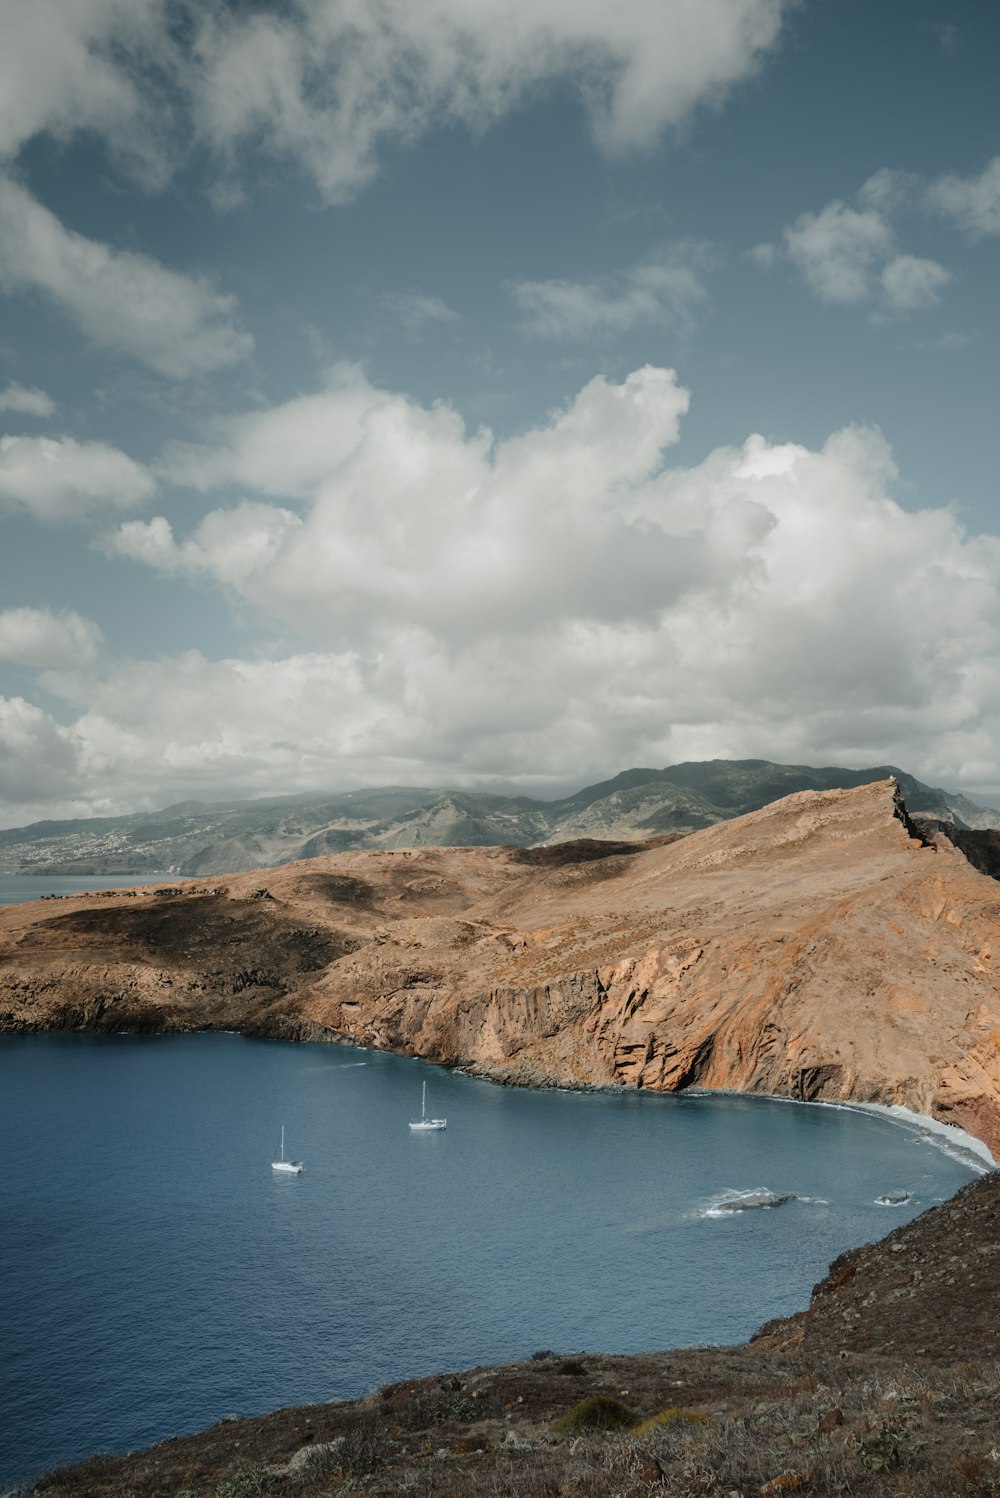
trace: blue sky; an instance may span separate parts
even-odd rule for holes
[[[268,794],[388,783],[459,784],[556,794],[631,765],[730,755],[861,766],[890,760],[933,782],[1000,795],[996,752],[1000,562],[996,488],[1000,116],[994,96],[1000,17],[992,5],[902,0],[363,0],[193,4],[188,0],[6,0],[0,27],[0,824],[157,806],[182,797]]]

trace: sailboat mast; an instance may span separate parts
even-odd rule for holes
[[[284,1126],[281,1127],[280,1156],[281,1163],[285,1158],[284,1153]]]
[[[426,1081],[424,1081],[422,1091],[422,1121],[426,1121]]]

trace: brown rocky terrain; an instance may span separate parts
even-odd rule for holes
[[[230,1419],[198,1435],[174,1438],[127,1457],[102,1456],[45,1477],[35,1490],[43,1498],[315,1498],[364,1493],[376,1498],[638,1498],[741,1498],[792,1491],[820,1495],[911,1495],[915,1498],[986,1498],[1000,1489],[1000,1173],[993,1172],[880,1241],[840,1256],[800,1315],[767,1325],[744,1347],[702,1348],[632,1356],[537,1353],[525,1363],[422,1378],[376,1390],[365,1399],[280,1410],[260,1418]]]
[[[0,909],[0,1029],[7,1031],[237,1029],[249,1034],[346,1041],[418,1055],[512,1084],[732,1088],[811,1099],[849,1099],[896,1103],[962,1126],[1000,1152],[1000,889],[948,837],[911,823],[893,780],[849,790],[797,793],[759,811],[685,837],[638,845],[579,843],[544,849],[486,848],[347,852],[259,873],[54,899]]]

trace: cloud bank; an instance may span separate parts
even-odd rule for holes
[[[777,41],[787,0],[621,0],[613,7],[595,0],[397,0],[299,0],[290,16],[286,7],[227,12],[217,8],[201,18],[195,50],[199,65],[192,90],[194,116],[202,136],[220,154],[234,160],[248,143],[296,160],[329,202],[343,201],[356,193],[377,171],[379,149],[392,140],[410,141],[436,123],[457,124],[478,131],[493,124],[543,84],[565,80],[577,91],[601,147],[613,153],[647,145],[701,104],[717,100],[756,68]]]
[[[618,384],[598,377],[539,428],[503,442],[467,429],[449,406],[422,407],[342,367],[320,394],[232,419],[205,448],[172,455],[206,489],[240,486],[243,498],[210,509],[192,529],[176,533],[167,516],[122,523],[105,544],[119,559],[220,591],[262,621],[262,646],[253,657],[211,660],[196,652],[150,661],[113,660],[84,626],[72,671],[52,661],[42,680],[56,710],[9,698],[0,710],[0,819],[25,820],[24,810],[129,808],[192,794],[259,794],[379,783],[569,785],[631,765],[728,755],[862,765],[893,760],[938,783],[975,785],[992,775],[1000,698],[1000,542],[966,534],[946,507],[909,513],[892,498],[897,476],[886,441],[870,427],[838,430],[818,449],[753,436],[685,468],[668,461],[689,399],[672,371],[645,367]],[[58,655],[58,620],[8,619],[8,652]]]

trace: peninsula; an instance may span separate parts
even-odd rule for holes
[[[534,849],[491,847],[346,852],[246,874],[59,898],[0,909],[0,1031],[171,1031],[220,1028],[252,1035],[350,1043],[399,1051],[506,1083],[537,1086],[737,1089],[799,1098],[897,1104],[963,1128],[1000,1154],[1000,893],[995,882],[936,823],[914,824],[893,778],[855,788],[793,794],[763,809],[686,836],[641,843],[578,842]]]

